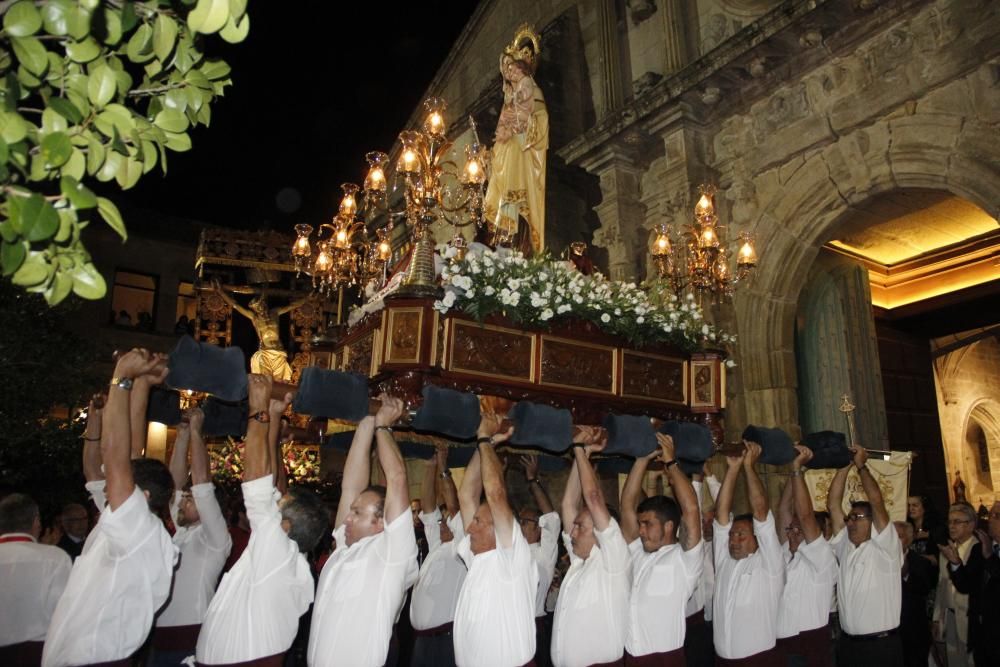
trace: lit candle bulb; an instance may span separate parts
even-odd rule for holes
[[[700,246],[703,248],[707,248],[716,247],[718,244],[718,239],[713,228],[709,227],[703,230],[700,237]]]
[[[378,246],[378,251],[379,259],[383,261],[387,261],[390,257],[391,253],[391,247],[389,243],[385,241],[381,241]]]
[[[365,183],[365,189],[375,191],[385,191],[385,178],[383,170],[379,167],[373,167],[369,173]]]
[[[707,194],[702,194],[696,206],[696,215],[702,216],[710,214],[714,208],[711,200]]]
[[[403,170],[407,172],[412,172],[416,170],[417,157],[414,151],[410,150],[403,151],[402,161],[403,163]]]
[[[741,265],[751,266],[756,264],[756,255],[755,250],[750,239],[745,239],[739,251],[738,263]]]

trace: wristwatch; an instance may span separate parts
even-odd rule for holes
[[[125,391],[130,391],[133,386],[133,379],[126,377],[113,377],[110,384],[121,389]]]
[[[249,419],[257,421],[260,423],[268,423],[271,421],[270,414],[266,410],[262,410],[250,415]]]

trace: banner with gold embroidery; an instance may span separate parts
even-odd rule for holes
[[[912,456],[911,452],[891,452],[889,460],[868,459],[868,467],[881,490],[890,519],[894,521],[906,520],[909,473]],[[833,469],[808,470],[804,478],[811,495],[815,511],[826,511],[829,488],[836,471],[834,468]],[[867,500],[857,470],[852,467],[847,479],[844,497],[844,510],[845,514],[849,511],[851,502]]]

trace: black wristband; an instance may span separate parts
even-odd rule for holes
[[[665,471],[667,470],[671,467],[678,464],[678,460],[676,459],[672,459],[672,460],[665,462],[663,466]]]
[[[482,444],[493,444],[493,440],[492,436],[488,437],[483,437],[477,438],[476,443],[477,441],[477,445]]]
[[[535,478],[526,478],[527,483],[529,484],[534,483],[538,483],[539,481],[537,477]]]
[[[375,431],[376,433],[381,430],[388,432],[390,435],[394,432],[391,426],[384,425],[380,425],[375,427]]]

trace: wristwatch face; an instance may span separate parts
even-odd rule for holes
[[[133,385],[133,380],[130,378],[115,378],[112,380],[112,384],[124,390],[130,390]]]

